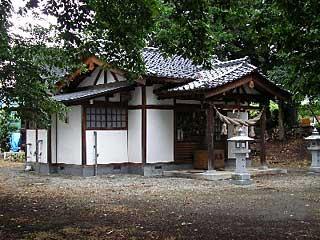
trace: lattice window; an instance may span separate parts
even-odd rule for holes
[[[113,106],[106,106],[104,107],[100,106],[98,107],[94,106],[86,107],[86,129],[107,129],[105,130],[111,129],[109,130],[118,129],[127,129],[127,110],[125,107]]]

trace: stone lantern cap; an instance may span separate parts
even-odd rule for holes
[[[246,135],[246,134],[243,128],[241,127],[240,127],[237,132],[237,136],[232,137],[226,140],[233,142],[239,142],[250,141],[254,141],[254,139],[247,136]]]
[[[320,135],[317,129],[315,127],[311,135],[310,136],[305,138],[305,140],[310,141],[320,141]]]

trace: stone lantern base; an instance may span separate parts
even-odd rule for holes
[[[231,182],[232,184],[241,185],[249,185],[253,183],[253,181],[250,177],[250,174],[248,173],[233,173],[232,176]]]

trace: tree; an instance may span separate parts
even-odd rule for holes
[[[58,103],[51,98],[52,93],[56,90],[55,84],[62,76],[57,75],[56,69],[64,69],[61,65],[61,61],[64,53],[61,49],[54,47],[48,47],[50,40],[47,29],[37,28],[30,30],[31,36],[27,38],[23,38],[13,34],[9,34],[11,24],[9,20],[12,10],[11,0],[1,0],[0,11],[0,84],[0,95],[1,107],[6,113],[14,110],[21,119],[34,121],[45,126],[49,121],[50,114],[57,112],[62,114],[65,109],[64,105]]]
[[[236,58],[248,55],[254,64],[258,66],[276,82],[285,86],[300,99],[308,96],[311,100],[320,98],[318,77],[320,68],[318,59],[319,53],[319,17],[317,12],[320,2],[315,0],[298,1],[270,0],[241,0],[216,1],[211,0],[185,1],[163,0],[114,1],[110,0],[48,0],[42,11],[57,18],[56,38],[52,39],[43,33],[44,29],[34,31],[32,42],[8,36],[10,8],[11,4],[9,0],[1,0],[0,12],[1,70],[0,80],[2,85],[1,96],[9,102],[17,102],[24,114],[31,110],[43,119],[47,117],[46,113],[57,111],[62,107],[48,97],[54,89],[54,84],[58,79],[52,72],[55,66],[70,72],[84,57],[95,55],[116,68],[127,70],[129,78],[134,79],[144,73],[142,50],[145,46],[155,46],[169,54],[178,54],[190,59],[195,63],[209,68],[213,53],[223,59]],[[40,8],[40,0],[30,0],[27,5],[29,9]],[[50,40],[54,47],[47,47]],[[33,94],[27,94],[27,88]],[[11,88],[14,82],[15,88]]]
[[[317,12],[320,3],[316,0],[299,1],[269,0],[243,0],[215,1],[211,0],[187,1],[159,0],[122,1],[96,0],[81,1],[78,5],[75,1],[59,0],[50,0],[45,11],[58,17],[59,28],[68,43],[84,54],[95,54],[107,61],[133,72],[143,72],[143,63],[140,50],[147,45],[153,45],[170,54],[178,54],[193,60],[195,63],[210,67],[210,61],[213,54],[218,54],[222,59],[242,57],[246,55],[276,82],[285,86],[300,100],[307,95],[311,98],[319,98],[319,60],[319,16]]]

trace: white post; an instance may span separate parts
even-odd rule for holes
[[[97,133],[98,132],[94,131],[94,165],[95,163],[94,172],[94,176],[97,176],[98,174],[98,156],[97,141]]]

